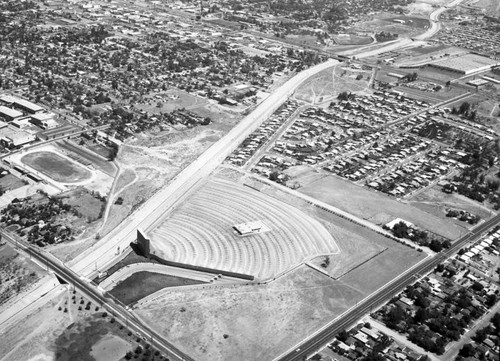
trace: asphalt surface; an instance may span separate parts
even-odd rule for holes
[[[316,352],[321,348],[332,341],[336,334],[352,325],[366,314],[371,312],[375,308],[386,302],[395,295],[424,275],[430,272],[440,263],[454,254],[466,244],[480,238],[483,233],[496,225],[500,222],[500,215],[498,215],[479,225],[462,237],[455,241],[451,247],[437,254],[432,258],[425,261],[393,281],[377,292],[369,296],[352,308],[349,311],[312,337],[300,344],[295,346],[287,353],[278,357],[276,360],[285,361],[303,360]]]

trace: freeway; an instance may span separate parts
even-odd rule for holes
[[[499,223],[500,223],[500,214],[477,226],[468,233],[454,242],[452,246],[408,271],[365,299],[315,334],[300,344],[295,346],[284,354],[272,361],[297,361],[306,359],[315,353],[327,344],[330,343],[337,333],[353,324],[367,313],[371,312],[375,308],[386,302],[397,293],[401,292],[404,288],[431,271],[439,264],[454,254],[466,244],[476,240],[485,232]]]
[[[168,186],[162,189],[155,194],[140,207],[118,227],[71,263],[71,267],[76,273],[91,278],[96,275],[98,270],[104,270],[114,263],[118,258],[124,255],[118,251],[127,249],[130,243],[136,240],[136,233],[138,228],[147,232],[161,222],[171,209],[182,201],[189,193],[203,182],[241,142],[288,99],[298,86],[311,76],[338,63],[336,60],[328,60],[309,69],[302,71],[289,80],[269,96],[251,113],[247,116],[227,134],[207,150],[173,179]]]
[[[171,359],[177,361],[194,361],[194,359],[179,350],[159,334],[141,321],[121,303],[113,297],[92,284],[85,278],[78,275],[58,260],[43,252],[14,238],[8,233],[0,230],[1,238],[8,241],[14,246],[18,247],[52,271],[61,279],[79,289],[86,297],[99,304],[124,325],[138,336],[147,341],[153,347],[157,349],[166,355]]]

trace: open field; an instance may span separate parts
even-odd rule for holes
[[[21,161],[36,170],[42,173],[58,182],[65,183],[77,183],[89,179],[91,176],[91,172],[75,163],[58,155],[54,152],[43,151],[39,152],[35,152],[27,154],[21,158]]]
[[[450,221],[437,218],[433,215],[401,202],[377,192],[374,192],[367,189],[337,178],[333,176],[329,176],[302,187],[299,191],[350,213],[379,225],[382,225],[396,218],[402,218],[422,228],[441,235],[452,240],[458,238],[466,229]]]
[[[295,208],[266,196],[250,188],[231,182],[220,179],[213,179],[207,183],[155,228],[148,232],[151,242],[151,252],[158,257],[171,261],[250,275],[262,280],[270,279],[312,257],[329,254],[337,253],[338,249],[334,239],[320,223]],[[241,237],[232,229],[234,225],[260,220],[269,231]]]
[[[422,33],[422,30],[429,28],[429,22],[427,19],[411,16],[394,16],[394,14],[378,14],[371,20],[355,24],[354,29],[356,31],[363,31],[388,32],[398,34],[400,37],[405,36],[413,36]]]
[[[158,114],[161,112],[170,112],[176,109],[183,108],[190,109],[194,106],[202,106],[207,104],[207,99],[195,96],[178,89],[170,89],[166,91],[156,94],[156,96],[150,99],[145,103],[137,104],[135,108],[154,114]]]
[[[126,305],[132,304],[141,299],[155,292],[168,287],[184,286],[189,285],[200,284],[201,282],[194,280],[169,275],[150,272],[141,272],[134,273],[134,274],[116,285],[109,293],[117,298]]]
[[[0,350],[0,361],[106,361],[117,361],[124,360],[125,354],[144,342],[138,343],[132,335],[128,336],[126,328],[120,329],[118,322],[112,322],[109,316],[102,318],[102,311],[97,312],[96,305],[83,298],[78,294],[61,288],[57,291],[49,293],[47,302],[39,304],[36,310],[1,335]]]
[[[335,42],[339,45],[366,45],[370,44],[375,40],[369,36],[362,36],[351,34],[337,34],[339,35],[334,35],[332,36]]]
[[[41,277],[47,273],[37,265],[31,262],[12,248],[9,244],[7,244],[0,246],[0,305],[5,304],[12,297],[20,294],[41,278]]]
[[[421,253],[406,247],[402,254],[398,250],[393,254],[357,268],[339,280],[334,280],[306,266],[301,267],[267,285],[255,285],[197,289],[178,291],[174,290],[147,305],[135,310],[139,315],[150,322],[161,333],[196,359],[216,361],[243,360],[251,361],[270,360],[282,353],[325,324],[339,315],[423,257]],[[402,258],[394,263],[396,255]]]
[[[16,189],[21,187],[25,185],[25,183],[20,179],[14,175],[12,174],[6,174],[0,178],[0,188],[4,191],[8,191]]]
[[[314,77],[301,85],[293,95],[296,99],[305,101],[311,103],[319,103],[335,99],[341,91],[370,93],[368,87],[368,83],[371,76],[371,71],[366,71],[359,69],[353,69],[348,67],[336,66],[319,73]],[[358,75],[363,78],[357,80]]]
[[[57,195],[57,199],[58,198],[62,199],[63,203],[68,204],[72,207],[78,212],[80,217],[84,218],[91,222],[96,220],[99,218],[101,210],[104,206],[104,202],[91,195],[89,191],[81,186],[77,188]]]
[[[484,206],[471,199],[456,193],[448,194],[441,191],[441,187],[436,185],[436,186],[431,187],[411,199],[408,203],[415,207],[423,210],[436,216],[436,217],[443,218],[445,217],[445,208],[464,210],[481,217],[481,219],[488,219],[491,215],[491,211]],[[456,223],[465,226],[470,227],[469,224],[457,220]],[[451,221],[453,219],[447,218]]]

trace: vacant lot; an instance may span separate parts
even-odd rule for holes
[[[428,189],[414,197],[409,202],[409,204],[432,214],[440,218],[445,218],[446,208],[450,208],[464,210],[479,216],[483,219],[488,219],[491,215],[491,211],[484,206],[476,202],[471,199],[456,193],[450,194],[442,192],[440,186],[436,185]],[[471,226],[464,222],[456,221],[459,224],[463,226]]]
[[[77,164],[53,152],[45,151],[35,152],[27,154],[21,158],[21,161],[36,170],[58,182],[65,183],[75,183],[83,181],[91,177],[91,172]]]
[[[201,282],[189,279],[168,275],[150,272],[143,272],[143,271],[135,273],[120,283],[109,292],[125,304],[132,304],[145,297],[167,287],[184,286],[189,285],[200,284]]]
[[[62,199],[64,204],[69,204],[74,209],[78,212],[79,217],[83,218],[91,222],[98,219],[102,210],[104,206],[104,201],[92,195],[88,190],[83,187],[79,187],[75,189],[60,194],[56,197]]]
[[[26,290],[29,286],[33,284],[46,274],[44,270],[18,253],[9,244],[0,245],[0,305],[6,303],[10,298],[19,294]]]
[[[402,218],[418,226],[453,240],[459,237],[461,233],[465,231],[465,228],[443,219],[438,219],[434,215],[421,210],[408,204],[403,203],[377,192],[373,192],[367,189],[337,178],[333,176],[329,176],[309,184],[299,189],[299,191],[317,199],[379,225],[382,225],[396,218]]]
[[[135,349],[138,345],[145,346],[144,341],[138,342],[133,335],[129,335],[125,328],[121,329],[118,322],[112,322],[110,316],[104,317],[101,308],[76,293],[61,289],[48,295],[49,299],[28,316],[21,320],[18,324],[2,333],[2,342],[0,342],[0,361],[77,361],[116,361],[123,360],[126,353]],[[145,357],[142,353],[140,358],[150,361],[151,357]],[[161,360],[158,355],[155,360]]]
[[[295,98],[312,103],[320,103],[336,99],[339,93],[344,91],[353,92],[369,92],[368,85],[371,75],[371,71],[365,71],[358,69],[352,69],[348,67],[337,66],[324,70],[316,75],[311,79],[301,85],[295,92]]]

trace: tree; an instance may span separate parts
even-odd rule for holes
[[[474,356],[475,352],[475,349],[473,345],[469,343],[467,343],[460,349],[459,354],[460,356],[465,357],[469,357]]]
[[[269,178],[270,180],[275,182],[278,181],[279,173],[278,171],[273,171],[269,176]]]
[[[340,331],[336,337],[339,341],[344,342],[346,341],[349,336],[348,332],[344,329],[345,330]]]

